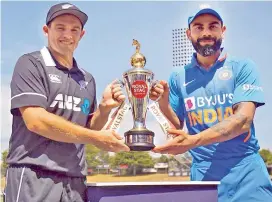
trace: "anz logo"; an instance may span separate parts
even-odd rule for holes
[[[62,94],[58,94],[50,105],[50,107],[54,108],[55,107],[57,106],[60,109],[64,109],[76,111],[80,112],[80,110],[83,114],[88,115],[90,112],[90,103],[89,99],[85,98],[84,99],[73,96],[64,95]]]

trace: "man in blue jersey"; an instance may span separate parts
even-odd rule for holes
[[[167,131],[175,137],[164,145],[155,147],[153,152],[172,154],[180,154],[189,150],[193,158],[191,170],[191,180],[202,181],[221,181],[218,190],[219,202],[253,202],[260,201],[265,202],[272,201],[272,185],[265,164],[258,153],[259,147],[255,132],[253,121],[256,108],[264,104],[263,88],[261,86],[256,65],[250,59],[240,59],[227,55],[221,47],[222,41],[226,28],[220,15],[213,9],[207,8],[201,10],[188,19],[188,29],[186,33],[196,52],[192,57],[191,63],[184,67],[180,67],[174,70],[170,77],[169,82],[161,81],[151,92],[151,99],[156,100],[160,94],[162,98],[158,101],[161,110],[164,114],[174,125],[179,130],[171,129]],[[185,121],[189,134],[181,130]]]

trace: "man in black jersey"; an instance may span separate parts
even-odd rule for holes
[[[22,55],[18,60],[15,67],[11,83],[11,112],[13,116],[12,134],[10,139],[9,152],[7,159],[9,165],[6,176],[7,182],[5,193],[7,202],[51,202],[60,201],[64,202],[73,201],[86,201],[86,187],[85,183],[87,171],[84,144],[92,144],[101,149],[114,152],[129,151],[128,147],[122,142],[120,136],[111,131],[101,130],[107,121],[110,111],[124,101],[125,97],[118,84],[112,83],[105,89],[101,103],[97,106],[96,99],[96,89],[95,80],[91,74],[80,68],[73,56],[74,51],[85,32],[83,28],[88,19],[87,15],[74,5],[67,3],[61,3],[51,7],[47,15],[46,24],[42,29],[48,38],[48,46],[38,51]]]

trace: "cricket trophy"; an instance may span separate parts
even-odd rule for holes
[[[131,150],[136,151],[147,151],[152,149],[155,147],[154,142],[154,132],[147,129],[145,124],[147,109],[149,101],[149,91],[152,87],[154,74],[150,70],[144,69],[146,63],[146,59],[144,55],[140,51],[140,44],[137,40],[133,39],[133,45],[136,46],[136,53],[132,55],[130,61],[132,68],[129,70],[123,73],[123,79],[127,94],[129,100],[133,118],[134,123],[133,128],[126,132],[125,133],[125,143],[129,146]]]
[[[126,112],[131,108],[134,125],[133,123],[133,128],[128,131],[124,133],[125,139],[125,144],[129,147],[131,151],[150,151],[155,147],[154,142],[154,132],[146,128],[146,123],[145,125],[147,110],[150,110],[159,123],[164,132],[166,133],[167,128],[171,127],[171,123],[168,122],[159,109],[157,102],[153,102],[153,103],[149,105],[149,92],[153,85],[156,85],[157,81],[153,80],[154,76],[153,72],[143,67],[146,65],[146,59],[144,55],[140,51],[140,44],[137,40],[133,39],[132,45],[136,46],[136,52],[132,55],[130,59],[131,69],[123,73],[123,81],[119,81],[120,84],[125,87],[127,95],[130,105],[123,103],[120,106],[112,115],[112,119],[107,122],[105,129],[116,130],[119,128],[120,124],[123,119]]]

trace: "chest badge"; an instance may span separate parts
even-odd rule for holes
[[[79,81],[80,89],[80,90],[85,89],[86,89],[86,88],[88,84],[88,82],[83,80],[81,80]]]
[[[218,75],[219,79],[224,80],[229,80],[232,76],[233,75],[231,70],[225,69],[225,67],[223,67],[222,70],[219,71]]]

